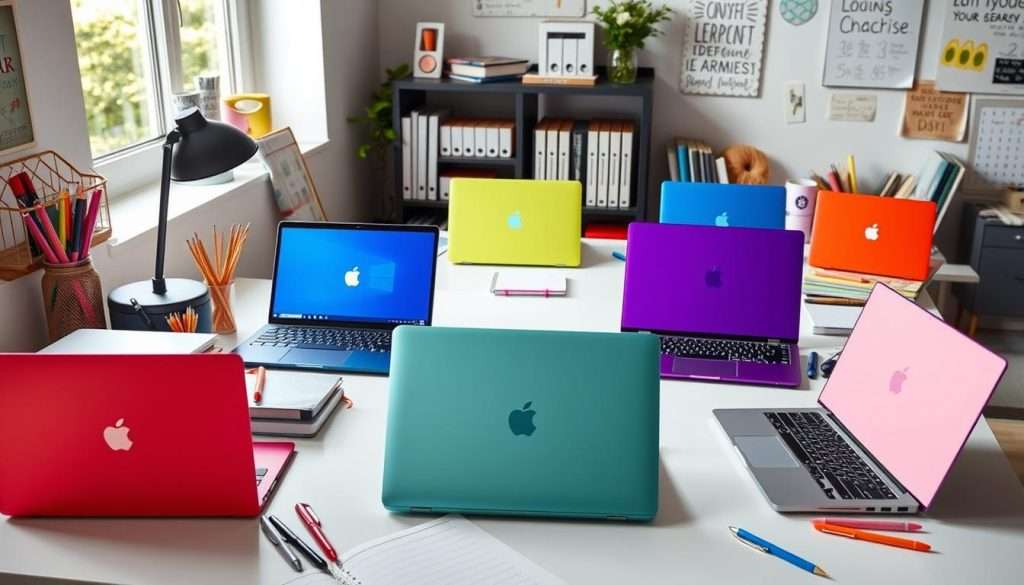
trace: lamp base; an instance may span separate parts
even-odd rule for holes
[[[128,283],[113,290],[108,296],[108,306],[111,328],[117,330],[138,330],[171,331],[165,317],[172,313],[184,313],[190,305],[198,316],[197,333],[212,333],[212,309],[208,287],[203,282],[187,279],[171,278],[165,280],[167,291],[163,294],[154,294],[151,280]]]

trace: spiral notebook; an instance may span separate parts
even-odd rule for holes
[[[306,575],[289,581],[284,585],[327,585],[341,583],[349,585],[566,585],[564,581],[549,573],[463,517],[456,515],[450,515],[361,545],[341,556],[344,568],[337,579],[323,573]]]

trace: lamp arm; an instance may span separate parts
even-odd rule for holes
[[[162,169],[160,189],[159,215],[156,257],[154,275],[152,282],[152,289],[154,294],[163,294],[167,293],[164,271],[166,240],[169,200],[170,178],[173,149],[174,145],[180,141],[181,135],[179,131],[175,129],[168,133],[163,148]]]

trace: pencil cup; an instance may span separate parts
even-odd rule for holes
[[[220,334],[228,334],[236,332],[236,325],[232,307],[234,294],[234,282],[222,285],[207,284],[210,290],[213,304],[213,332]]]
[[[41,284],[49,341],[53,342],[76,330],[83,328],[93,328],[106,329],[106,324],[103,307],[103,295],[99,276],[93,268],[91,260],[87,259],[70,265],[53,265],[45,263]]]
[[[807,179],[802,179],[795,182],[786,182],[786,189],[785,229],[804,232],[805,242],[810,240],[813,219],[815,210],[818,187],[815,181]]]

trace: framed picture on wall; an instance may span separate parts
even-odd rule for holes
[[[269,173],[275,199],[282,219],[323,221],[327,221],[327,217],[305,160],[289,126],[265,135],[257,140],[260,156]]]
[[[33,146],[36,143],[29,104],[29,100],[17,30],[14,0],[0,0],[0,154]]]

